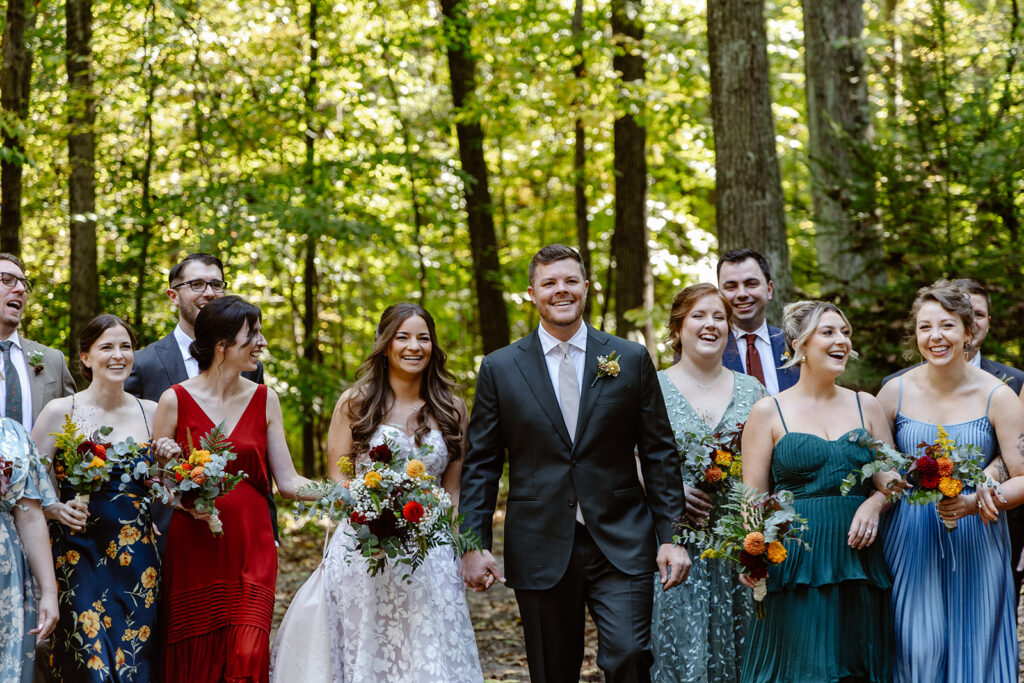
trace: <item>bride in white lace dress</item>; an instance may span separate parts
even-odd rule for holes
[[[448,546],[433,549],[423,564],[411,573],[404,564],[396,570],[392,562],[376,576],[369,576],[364,558],[353,547],[347,522],[340,523],[323,564],[329,616],[331,659],[334,678],[340,683],[434,683],[438,681],[469,683],[483,680],[457,558]],[[356,383],[337,401],[328,436],[328,454],[332,478],[344,479],[337,461],[344,456],[354,460],[356,471],[366,466],[366,452],[386,439],[397,445],[402,458],[418,457],[449,493],[457,506],[467,418],[464,404],[452,394],[454,380],[445,367],[446,356],[438,346],[432,317],[422,308],[413,304],[395,304],[383,312],[372,353],[357,372]]]

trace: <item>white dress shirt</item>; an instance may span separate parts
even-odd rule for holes
[[[757,337],[755,346],[760,358],[766,389],[769,395],[779,394],[779,386],[775,362],[767,322],[762,322],[762,324],[754,333]],[[742,367],[747,374],[746,361],[747,342],[744,336],[747,332],[738,328],[733,328],[733,334],[737,344],[737,349]]]
[[[194,340],[187,335],[181,328],[179,323],[174,329],[173,333],[183,359],[188,378],[195,378],[199,373],[198,361],[192,357],[189,347]]]
[[[971,365],[980,369],[981,367],[982,355],[978,352],[974,357],[968,360],[969,365]]]
[[[29,370],[27,360],[23,350],[22,343],[16,330],[8,339],[13,342],[11,349],[11,360],[18,373],[21,386],[22,397],[23,415],[22,423],[26,431],[30,433],[33,425],[31,385],[29,379]],[[6,415],[6,382],[0,382],[0,398],[2,398],[2,405],[0,405],[0,416]],[[0,363],[0,376],[2,376],[3,370],[2,360]]]

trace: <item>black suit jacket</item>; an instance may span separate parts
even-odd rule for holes
[[[657,542],[671,542],[674,521],[683,514],[685,505],[677,450],[653,364],[644,346],[588,328],[585,368],[575,444],[568,434],[544,358],[538,331],[485,357],[480,366],[469,430],[469,448],[462,470],[460,512],[466,515],[463,527],[478,532],[486,549],[492,546],[491,524],[507,449],[509,485],[504,538],[505,573],[510,587],[531,590],[549,589],[566,573],[575,534],[576,504],[580,506],[590,534],[607,559],[624,574],[637,575],[654,571]],[[597,358],[614,352],[619,353],[620,375],[597,379]],[[638,453],[647,493],[640,484],[634,454]]]
[[[993,375],[1009,386],[1015,393],[1020,394],[1022,387],[1024,387],[1024,372],[1017,369],[982,356],[981,365],[981,369]],[[882,379],[882,385],[901,375],[921,363],[905,368]]]
[[[771,343],[777,379],[780,392],[793,386],[799,380],[799,366],[785,368],[781,367],[787,360],[784,334],[781,329],[768,326],[769,336]],[[737,341],[730,330],[722,361],[723,366],[738,373],[745,373],[743,363],[739,356]]]
[[[158,402],[163,393],[174,384],[181,383],[189,378],[176,339],[172,333],[136,352],[132,371],[125,384],[126,391],[140,398]],[[261,362],[256,371],[243,372],[242,376],[261,384],[263,383],[263,367]]]

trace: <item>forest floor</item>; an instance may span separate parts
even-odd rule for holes
[[[495,681],[528,683],[529,677],[518,610],[512,590],[497,586],[483,593],[468,592],[468,601],[477,641],[484,677],[488,682]],[[293,595],[316,567],[321,557],[323,535],[310,526],[300,527],[282,518],[285,539],[279,550],[279,564],[273,630],[277,628]],[[588,616],[585,654],[580,681],[589,683],[604,680],[596,664],[596,632]],[[502,532],[503,520],[499,512],[495,517],[495,554],[501,563]],[[1024,601],[1018,604],[1018,638],[1024,645]],[[1018,683],[1024,683],[1024,660],[1023,658]]]

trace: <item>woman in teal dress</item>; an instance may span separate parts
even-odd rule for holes
[[[844,477],[872,459],[874,453],[859,442],[867,436],[891,443],[891,435],[880,405],[872,396],[835,385],[853,354],[848,319],[831,303],[803,301],[785,307],[784,333],[792,348],[792,363],[801,363],[799,382],[776,397],[760,400],[751,411],[742,439],[743,482],[761,491],[785,489],[794,493],[796,511],[807,519],[808,527],[802,536],[812,550],[787,542],[788,559],[769,570],[764,618],[752,620],[740,677],[744,683],[790,682],[811,683],[889,681],[892,632],[889,599],[890,580],[878,538],[879,517],[886,503],[883,492],[894,475],[875,475],[873,488],[860,484],[846,497],[838,490]],[[742,582],[753,585],[748,576]]]
[[[3,417],[0,421],[0,683],[28,683],[33,680],[33,664],[36,641],[51,634],[57,620],[57,587],[41,505],[54,505],[56,498],[36,449],[20,423]],[[38,609],[33,589],[33,576],[40,586],[41,592]]]
[[[47,509],[47,516],[56,521],[51,526],[54,563],[60,588],[60,619],[51,641],[50,668],[57,681],[147,681],[151,677],[154,642],[152,635],[158,609],[159,562],[153,540],[145,471],[151,460],[146,447],[122,465],[111,465],[111,479],[91,495],[87,506],[74,501],[74,491],[65,484],[60,485],[62,502]],[[149,428],[157,404],[139,400],[122,390],[131,370],[136,337],[125,322],[116,316],[104,314],[89,321],[79,337],[81,369],[91,384],[84,391],[47,403],[36,422],[32,433],[43,454],[53,456],[55,445],[53,433],[60,432],[68,415],[81,435],[91,436],[103,426],[114,428],[103,440],[115,445],[130,438],[143,444],[149,441]]]
[[[763,385],[753,377],[723,368],[721,361],[730,329],[731,306],[713,285],[704,283],[685,288],[674,300],[668,324],[670,343],[680,360],[658,376],[669,416],[678,443],[687,504],[687,522],[692,525],[714,525],[713,499],[699,488],[685,461],[708,449],[707,440],[739,430],[755,402],[767,395]],[[687,581],[668,592],[656,585],[652,626],[653,680],[660,683],[736,681],[744,641],[753,611],[751,592],[739,583],[735,568],[718,559],[700,560],[700,548],[687,547],[693,562]]]
[[[989,490],[983,486],[980,496],[968,487],[956,498],[934,505],[912,505],[901,501],[892,510],[884,538],[885,556],[893,576],[892,604],[895,626],[894,681],[902,682],[1017,681],[1018,650],[1009,540],[1005,518],[991,504],[1005,510],[1024,500],[1024,477],[1002,484],[1003,500],[993,501]],[[968,294],[948,282],[940,281],[920,291],[912,309],[911,330],[917,349],[926,361],[884,386],[877,397],[895,427],[896,444],[903,453],[915,453],[920,442],[935,443],[939,423],[956,442],[977,445],[983,456],[982,466],[990,466],[997,445],[1010,475],[1024,474],[1024,463],[1017,440],[1024,422],[1024,407],[1012,390],[993,376],[966,363],[965,350],[974,330],[973,308]],[[947,531],[942,519],[958,520],[955,530]],[[984,521],[978,514],[986,504],[990,513]]]

